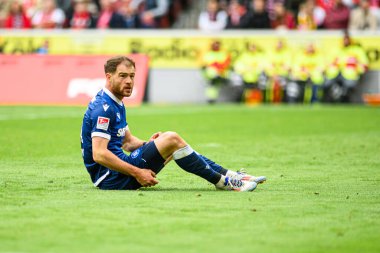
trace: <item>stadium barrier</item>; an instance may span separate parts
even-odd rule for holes
[[[112,55],[130,53],[141,53],[149,56],[150,72],[147,94],[148,101],[152,103],[196,103],[205,101],[204,92],[205,86],[199,70],[203,53],[208,50],[211,42],[215,39],[221,40],[224,49],[229,51],[233,59],[243,51],[247,42],[253,42],[264,51],[273,50],[279,38],[284,40],[294,53],[311,43],[315,44],[318,50],[322,51],[325,56],[331,55],[333,51],[342,45],[343,31],[249,31],[243,30],[215,32],[205,32],[194,30],[96,30],[77,31],[69,30],[36,30],[20,31],[0,30],[0,53],[6,55],[31,54],[68,55]],[[380,93],[380,32],[354,32],[350,34],[356,42],[361,44],[370,60],[369,67],[370,71],[366,76],[360,92],[367,93]],[[360,103],[361,97],[357,97]]]
[[[190,30],[162,30],[158,31],[150,30],[87,30],[83,31],[63,30],[20,30],[0,30],[0,54],[30,54],[38,52],[47,53],[53,55],[111,55],[127,53],[140,53],[147,54],[151,59],[150,65],[154,68],[198,68],[201,61],[201,55],[208,50],[213,39],[220,39],[224,49],[230,52],[233,58],[245,50],[246,42],[253,42],[264,51],[269,51],[274,49],[279,38],[285,41],[288,46],[295,52],[301,49],[310,43],[314,43],[317,48],[327,56],[342,45],[343,31],[337,31],[251,31],[243,30],[215,32],[205,32]],[[370,69],[380,70],[380,31],[378,32],[355,32],[351,34],[356,43],[360,43],[365,50],[370,60]]]
[[[62,56],[52,55],[48,56],[28,55],[2,55],[0,58],[0,71],[2,91],[0,94],[0,104],[31,104],[76,105],[86,105],[95,94],[105,85],[104,64],[106,60],[110,56]],[[135,87],[131,96],[123,101],[128,105],[138,105],[142,103],[145,93],[146,84],[148,73],[148,57],[140,54],[129,55],[136,63],[136,68],[139,70],[135,77]]]

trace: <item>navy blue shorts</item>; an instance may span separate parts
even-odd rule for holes
[[[159,173],[164,166],[165,161],[160,154],[154,142],[152,141],[142,146],[134,151],[127,157],[126,162],[140,168],[150,169],[156,173]],[[110,170],[110,174],[97,186],[101,189],[108,190],[135,190],[141,187],[141,186],[134,177],[128,176],[116,171]]]

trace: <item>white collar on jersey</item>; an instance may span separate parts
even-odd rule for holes
[[[110,91],[106,88],[103,88],[103,90],[110,98],[116,102],[121,106],[123,106],[123,102],[119,99]]]

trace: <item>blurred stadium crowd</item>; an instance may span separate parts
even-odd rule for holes
[[[247,29],[295,29],[304,30],[327,29],[342,29],[375,30],[379,28],[380,13],[379,8],[380,0],[218,0],[107,0],[0,0],[0,28],[59,28],[83,29],[96,28],[116,28],[120,29],[127,28],[135,29],[146,28],[172,28],[182,14],[197,10],[197,23],[191,22],[181,28],[198,28],[202,30]]]
[[[220,100],[220,96],[224,94],[224,101],[228,101],[252,103],[278,103],[282,102],[291,103],[308,103],[325,102],[329,103],[346,102],[354,102],[352,96],[361,79],[368,69],[368,58],[361,45],[353,41],[345,31],[341,48],[336,48],[330,56],[318,50],[312,42],[295,51],[290,49],[283,40],[279,39],[274,49],[264,51],[252,42],[247,42],[245,51],[240,54],[235,60],[231,61],[230,53],[222,48],[221,41],[217,40],[213,42],[209,51],[204,54],[203,59],[202,72],[207,83],[206,96],[211,104]]]
[[[336,29],[377,30],[380,18],[379,6],[380,0],[235,0],[225,1],[209,0],[206,11],[202,12],[199,19],[199,28],[206,30],[237,29],[293,29],[304,30],[327,29]]]
[[[189,7],[191,0],[0,0],[0,28],[22,28],[27,29],[31,28],[50,29],[55,28],[60,29],[64,28],[77,29],[90,29],[94,28],[105,29],[105,28],[118,29],[131,28],[129,29],[148,28],[167,28],[171,26],[183,10]]]

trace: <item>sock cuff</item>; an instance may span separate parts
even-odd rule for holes
[[[233,176],[237,174],[235,171],[227,170],[226,174],[224,174],[228,177],[229,177]]]
[[[178,150],[173,153],[173,159],[176,160],[183,158],[193,153],[195,151],[188,145]]]

